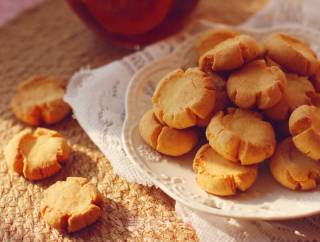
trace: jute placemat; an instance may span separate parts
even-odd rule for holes
[[[63,0],[52,0],[25,12],[21,15],[0,28],[0,173],[0,241],[131,241],[154,240],[171,241],[197,240],[195,231],[176,217],[174,210],[174,201],[157,188],[150,188],[135,184],[131,184],[114,174],[108,161],[89,139],[76,122],[71,116],[61,123],[50,127],[57,130],[67,137],[73,149],[73,153],[70,160],[60,173],[46,180],[39,182],[30,182],[7,169],[3,156],[3,149],[11,137],[26,126],[15,119],[9,108],[9,103],[17,83],[34,74],[49,74],[66,79],[81,67],[88,65],[92,67],[100,66],[125,55],[130,52],[118,49],[105,43],[89,31],[71,11]],[[102,217],[99,221],[80,232],[69,235],[64,235],[59,233],[45,224],[40,217],[39,206],[43,190],[58,180],[64,179],[68,176],[80,176],[89,178],[99,189],[105,198],[105,204]],[[230,23],[238,23],[260,8],[267,1],[240,1],[231,1],[202,1],[204,11],[198,10],[195,17],[204,16],[209,19]],[[213,12],[207,11],[209,5]]]

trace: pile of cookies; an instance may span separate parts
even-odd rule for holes
[[[171,156],[179,156],[189,152],[197,146],[202,135],[206,136],[207,142],[197,151],[193,163],[193,167],[198,185],[206,192],[222,196],[235,195],[238,190],[245,191],[253,185],[258,175],[258,164],[267,161],[273,176],[281,185],[293,190],[301,190],[314,189],[320,180],[320,96],[317,92],[320,87],[320,64],[315,53],[306,42],[285,33],[273,33],[260,43],[251,36],[228,29],[215,29],[205,33],[198,39],[195,47],[199,57],[198,66],[185,70],[179,69],[169,73],[160,80],[152,97],[153,108],[144,114],[139,123],[140,134],[144,141],[160,153]]]
[[[4,151],[5,160],[9,168],[31,181],[36,181],[44,179],[53,175],[60,171],[65,163],[70,157],[71,149],[66,139],[60,134],[57,131],[38,127],[33,131],[29,128],[24,129],[15,135],[8,143]],[[85,178],[77,177],[69,177],[64,181],[58,181],[47,189],[44,194],[41,204],[41,214],[46,222],[55,228],[62,231],[73,232],[83,228],[97,220],[100,216],[101,212],[102,197],[96,187]],[[27,124],[35,126],[48,125],[56,123],[65,118],[71,112],[70,108],[63,100],[65,90],[62,82],[52,77],[39,76],[35,76],[19,84],[11,103],[11,108],[17,119]]]

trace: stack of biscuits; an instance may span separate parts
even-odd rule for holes
[[[171,156],[180,156],[194,149],[199,143],[201,135],[205,135],[207,143],[202,145],[196,154],[193,163],[197,183],[206,192],[221,196],[235,195],[238,190],[245,191],[253,185],[258,175],[258,164],[267,161],[273,177],[282,185],[293,190],[302,190],[315,189],[320,179],[320,96],[316,91],[320,91],[320,64],[315,53],[305,41],[284,33],[275,33],[268,36],[261,44],[251,36],[228,29],[215,29],[205,33],[198,39],[195,47],[199,57],[198,66],[184,70],[180,69],[170,72],[160,80],[152,97],[153,108],[145,113],[140,121],[139,130],[144,141],[160,153]]]

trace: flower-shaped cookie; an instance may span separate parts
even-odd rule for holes
[[[243,165],[249,165],[259,163],[270,157],[274,151],[276,143],[274,131],[270,123],[263,121],[260,114],[250,111],[238,109],[231,109],[231,107],[226,115],[222,111],[217,113],[211,120],[206,130],[206,135],[210,145],[214,150],[225,158],[234,162],[239,162]]]
[[[315,106],[303,105],[295,109],[292,113],[289,119],[289,126],[290,132],[293,137],[292,139],[295,145],[301,152],[305,154],[311,158],[316,160],[320,160],[320,108]]]
[[[160,122],[169,126],[170,127],[178,129],[182,129],[197,125],[199,118],[204,119],[208,117],[215,107],[216,95],[215,86],[213,77],[203,72],[198,68],[190,68],[185,71],[179,69],[169,73],[158,84],[152,98],[154,112],[157,118]]]
[[[307,156],[298,150],[292,142],[291,138],[287,138],[279,144],[277,148],[275,153],[270,160],[270,169],[273,176],[279,183],[288,188],[294,190],[307,190],[316,188],[317,184],[320,180],[320,162],[312,159]]]
[[[266,39],[265,43],[266,55],[289,71],[296,73],[303,76],[309,76],[314,74],[318,68],[319,64],[317,60],[316,55],[307,43],[295,37],[282,33],[276,33],[271,35]]]
[[[306,104],[313,104],[313,98],[316,94],[314,88],[312,84],[309,80],[304,77],[300,77],[294,74],[286,74],[287,80],[287,84],[284,90],[284,93],[282,97],[279,102],[270,108],[264,110],[264,114],[270,119],[279,121],[288,119],[289,116],[294,109],[301,105]]]
[[[33,133],[27,129],[22,131],[14,136],[9,142],[4,151],[5,159],[9,168],[24,176],[26,178],[30,180],[39,180],[53,175],[61,169],[61,165],[69,158],[70,153],[70,149],[65,138],[62,137],[58,132],[42,128],[37,128]]]
[[[97,188],[85,178],[79,177],[69,177],[64,181],[58,181],[47,189],[41,202],[41,215],[48,224],[57,229],[64,232],[72,232],[77,231],[96,221],[100,217],[101,213],[100,205],[102,202],[102,198]]]
[[[246,65],[239,70],[231,74],[228,80],[227,85],[227,90],[229,97],[233,103],[242,108],[252,108],[256,106],[260,109],[264,109],[269,108],[275,105],[281,98],[283,94],[286,84],[286,79],[285,75],[279,67],[275,66],[267,66],[264,60],[256,60]]]
[[[13,112],[18,119],[28,124],[37,126],[41,124],[52,124],[58,122],[67,116],[70,111],[70,107],[63,101],[64,92],[64,88],[61,82],[51,77],[35,76],[21,83],[17,88],[16,93],[11,102],[11,107]]]
[[[262,48],[255,39],[250,36],[246,35],[238,35],[234,37],[227,39],[223,41],[217,45],[212,49],[206,52],[200,57],[199,61],[199,65],[202,70],[206,72],[219,71],[224,71],[236,69],[244,64],[249,62],[255,59],[263,53],[263,49]]]
[[[140,134],[144,141],[156,150],[161,153],[172,156],[179,156],[184,154],[192,150],[197,144],[199,140],[199,134],[196,128],[181,129],[177,129],[171,128],[160,123],[156,118],[152,110],[148,110],[143,116],[140,121],[139,128]]]
[[[237,190],[245,191],[251,187],[255,181],[257,177],[257,165],[243,166],[239,164],[235,163],[224,158],[211,148],[210,144],[204,144],[198,151],[194,159],[193,164],[193,168],[197,175],[197,182],[201,188],[207,192],[217,195],[224,196],[232,195],[236,194]]]
[[[196,48],[198,55],[199,56],[203,55],[206,52],[212,49],[217,45],[223,41],[227,39],[232,38],[239,34],[239,33],[233,30],[226,28],[221,28],[217,29],[209,30],[203,33],[199,38],[196,43]]]

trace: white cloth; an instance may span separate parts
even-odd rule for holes
[[[202,21],[192,25],[180,34],[150,46],[140,51],[107,65],[93,70],[85,69],[78,72],[72,77],[67,88],[65,99],[73,109],[75,118],[93,141],[106,156],[113,167],[115,172],[129,181],[147,185],[153,185],[151,181],[137,171],[126,156],[121,144],[121,131],[125,113],[124,108],[124,102],[126,90],[132,76],[146,64],[165,56],[174,50],[176,46],[189,36],[210,27],[210,23]],[[196,231],[201,241],[283,241],[320,241],[320,216],[283,222],[245,221],[218,217],[193,211],[177,203],[176,208],[177,214],[187,223],[192,224]],[[263,10],[242,25],[261,28],[283,23],[296,23],[313,27],[320,29],[320,16],[317,12],[320,8],[320,0],[271,0]]]

